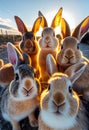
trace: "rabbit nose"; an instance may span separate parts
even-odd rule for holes
[[[53,97],[53,103],[57,106],[61,106],[59,105],[63,104],[65,99],[63,94],[60,92],[58,92],[54,94]]]
[[[50,41],[50,37],[48,35],[45,39],[48,41],[49,39]]]
[[[33,42],[29,39],[25,41],[25,46],[29,47],[33,45]]]
[[[26,90],[29,90],[31,88],[32,84],[32,83],[30,80],[26,80],[24,84]]]

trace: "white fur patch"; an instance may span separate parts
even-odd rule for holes
[[[8,115],[9,114],[3,113],[2,114],[3,118],[7,121],[10,121],[10,119]]]
[[[66,116],[62,115],[59,115],[59,116],[52,113],[48,112],[44,110],[42,110],[40,114],[42,119],[45,124],[51,128],[56,129],[69,129],[73,127],[76,123],[75,117],[71,117],[67,115]]]

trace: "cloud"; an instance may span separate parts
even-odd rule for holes
[[[12,20],[7,18],[5,19],[0,17],[0,23],[1,25],[5,25],[11,27],[12,27]]]

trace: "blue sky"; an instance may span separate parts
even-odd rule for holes
[[[52,19],[57,11],[58,11],[60,7],[63,7],[63,11],[64,15],[69,23],[69,24],[73,24],[74,21],[74,26],[75,26],[81,22],[85,17],[89,15],[89,0],[0,0],[0,24],[6,24],[10,26],[16,27],[15,21],[14,19],[14,15],[16,15],[20,17],[24,22],[27,26],[31,27],[33,24],[38,15],[38,11],[41,10],[41,11],[47,19],[48,21],[52,20]]]

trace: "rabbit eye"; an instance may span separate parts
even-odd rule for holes
[[[19,76],[16,72],[15,76],[15,80],[19,80]]]
[[[61,49],[63,49],[63,46],[61,46]]]
[[[77,45],[77,49],[79,49],[79,45]]]
[[[53,31],[53,35],[55,38],[55,33]]]
[[[41,35],[43,38],[43,33]]]
[[[72,94],[72,88],[73,87],[69,86],[69,93]]]
[[[49,83],[48,90],[50,90],[51,89],[51,85]]]

